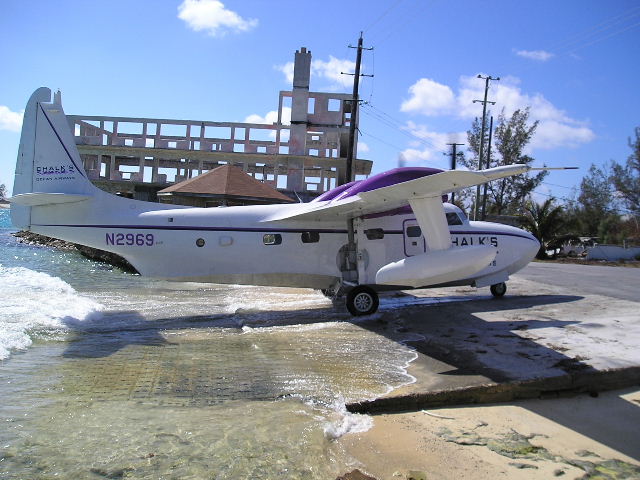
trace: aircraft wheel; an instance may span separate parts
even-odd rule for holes
[[[360,316],[372,314],[377,311],[379,304],[379,299],[377,293],[369,287],[361,285],[355,287],[348,292],[346,300],[346,307],[353,316]]]
[[[497,284],[491,285],[490,290],[493,296],[497,298],[504,296],[507,290],[507,288],[506,283],[502,282]]]

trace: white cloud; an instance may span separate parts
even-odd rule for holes
[[[195,31],[205,31],[211,36],[222,36],[229,32],[242,32],[247,31],[255,27],[258,23],[258,19],[245,19],[233,11],[226,9],[223,3],[218,0],[184,0],[178,7],[178,16],[181,20],[185,21],[190,28]]]
[[[429,147],[439,152],[450,148],[446,144],[455,143],[462,143],[466,141],[466,132],[459,132],[439,133],[441,132],[430,131],[428,126],[415,123],[409,120],[403,129],[409,131],[413,136],[423,140],[431,146]],[[417,146],[424,143],[419,141],[414,141],[412,146]]]
[[[428,126],[419,124],[409,121],[403,129],[409,131],[413,136],[418,138],[414,141],[410,142],[410,147],[400,153],[404,164],[420,164],[432,167],[448,169],[450,161],[448,157],[443,155],[442,152],[450,150],[449,143],[466,143],[466,132],[459,132],[443,133],[431,131]],[[419,139],[425,140],[422,143]]]
[[[437,115],[443,113],[449,112],[455,104],[455,97],[451,88],[430,79],[422,78],[409,88],[410,98],[402,103],[400,111],[412,113],[420,113],[426,115]]]
[[[24,112],[15,112],[11,111],[7,106],[0,105],[0,130],[5,130],[15,132],[20,132],[22,125],[23,116]]]
[[[264,116],[257,114],[252,114],[246,117],[244,121],[246,123],[251,123],[272,125],[278,121],[278,113],[276,110],[267,112]],[[266,140],[275,141],[276,137],[276,130],[251,129],[251,135],[252,139],[259,140]],[[282,125],[290,125],[291,119],[291,108],[283,106],[282,113]],[[288,129],[281,129],[280,140],[282,142],[288,142],[290,133]]]
[[[275,66],[276,69],[284,73],[287,83],[292,84],[293,80],[294,70],[294,62],[287,62],[286,64],[282,65]]]
[[[368,152],[370,151],[370,147],[365,143],[360,141],[358,141],[357,145],[357,149],[358,153],[363,153]]]
[[[311,65],[311,76],[331,83],[321,89],[330,90],[351,87],[353,83],[353,76],[340,74],[341,72],[350,73],[354,72],[355,68],[355,62],[345,59],[339,59],[330,55],[328,61],[320,60],[312,60]],[[274,66],[276,69],[284,73],[287,83],[293,83],[294,66],[294,62],[287,62],[286,64]]]
[[[252,114],[245,118],[244,122],[249,123],[266,124],[270,125],[278,122],[278,111],[268,111],[263,117],[258,114]],[[289,125],[291,120],[291,107],[283,107],[282,112],[282,123],[285,125]]]
[[[427,149],[421,150],[413,148],[409,148],[402,151],[400,154],[402,157],[405,164],[410,164],[421,163],[425,162],[433,157],[433,152]]]
[[[515,54],[521,57],[534,60],[543,62],[547,61],[552,58],[555,54],[542,50],[536,50],[532,51],[522,50],[514,50]]]
[[[353,84],[353,77],[350,75],[345,75],[340,72],[351,73],[355,71],[355,62],[344,59],[338,59],[330,55],[328,61],[318,60],[312,60],[311,67],[312,75],[315,75],[321,78],[330,80],[334,86],[343,87],[351,87]]]
[[[576,147],[583,143],[587,143],[591,141],[595,138],[594,132],[586,126],[575,123],[564,123],[554,120],[541,121],[531,142],[531,148],[550,149],[561,147]]]
[[[586,122],[571,118],[566,112],[556,107],[540,93],[530,94],[523,92],[518,77],[507,76],[498,81],[491,81],[488,100],[496,102],[495,106],[489,106],[495,116],[504,109],[506,115],[511,116],[515,110],[530,107],[530,121],[540,121],[530,145],[530,149],[550,149],[560,147],[573,147],[593,140],[595,135]],[[456,93],[453,88],[428,79],[420,79],[410,88],[411,98],[402,103],[400,110],[411,113],[419,113],[430,116],[443,115],[468,120],[482,116],[482,104],[472,101],[483,99],[484,93],[485,81],[474,76],[461,76]],[[435,143],[438,134],[434,132],[422,132],[418,126],[409,123],[407,129]]]
[[[523,92],[519,85],[521,81],[514,77],[506,77],[498,82],[492,82],[488,99],[497,102],[493,109],[499,112],[504,108],[506,115],[511,116],[515,110],[530,107],[530,121],[540,121],[529,148],[550,149],[560,147],[574,147],[594,139],[595,135],[586,122],[573,119],[564,111],[556,107],[540,93],[528,94]],[[481,116],[483,106],[479,103],[473,104],[472,99],[481,99],[484,92],[484,82],[476,77],[467,77],[463,76],[460,80],[461,86],[458,97],[460,116],[470,119]]]

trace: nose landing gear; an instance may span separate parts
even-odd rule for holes
[[[497,298],[503,297],[507,291],[507,287],[505,282],[501,282],[490,286],[490,290],[492,295]]]

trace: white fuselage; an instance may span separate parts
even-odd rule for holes
[[[31,229],[35,232],[119,254],[128,260],[141,274],[181,281],[328,288],[342,278],[340,249],[347,243],[347,226],[344,220],[315,222],[267,221],[288,209],[296,209],[299,205],[274,205],[216,208],[172,208],[162,205],[119,198],[101,192],[92,199],[59,209],[55,206],[38,208],[31,216]],[[457,207],[445,203],[445,211],[453,216],[449,226],[453,248],[483,245],[492,245],[499,251],[494,260],[471,278],[463,278],[454,283],[482,286],[506,280],[509,275],[526,265],[535,255],[539,246],[537,240],[525,231],[509,226],[484,222],[469,222]],[[428,252],[429,232],[423,235],[413,214],[399,214],[366,216],[355,221],[358,256],[358,284],[376,285],[376,272],[388,263]]]

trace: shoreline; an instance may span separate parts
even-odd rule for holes
[[[124,258],[116,254],[93,248],[42,235],[27,231],[19,231],[11,234],[20,242],[28,244],[55,248],[66,251],[77,251],[84,256],[92,260],[111,265],[129,273],[138,273],[136,269]]]

